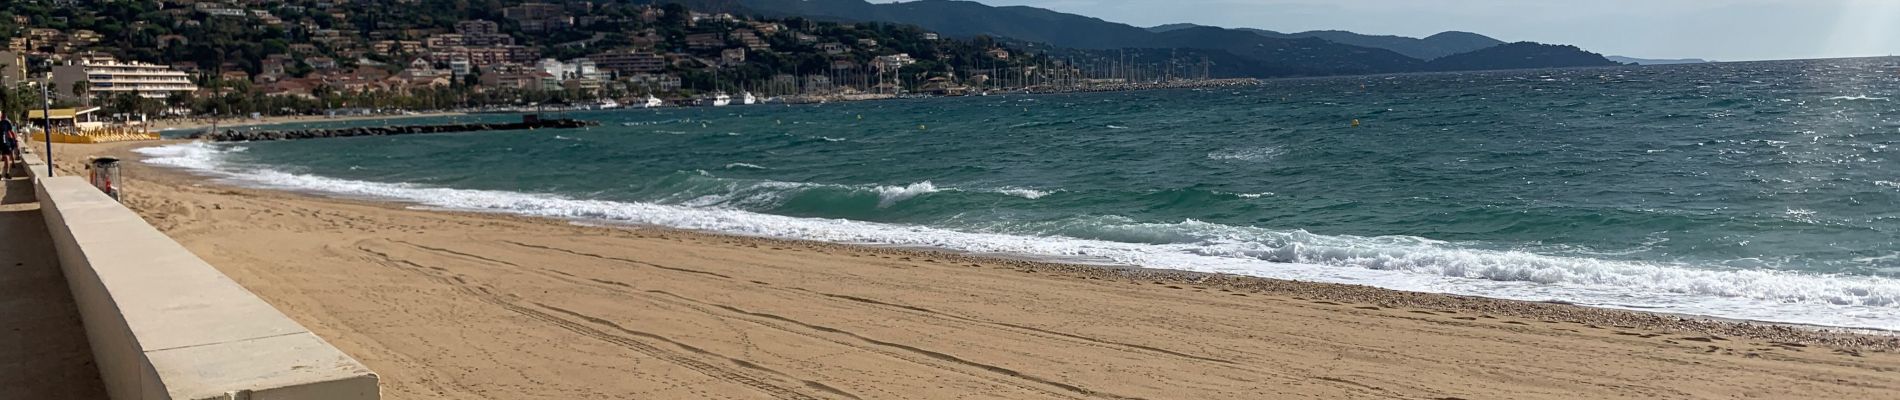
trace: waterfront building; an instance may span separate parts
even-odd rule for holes
[[[162,99],[173,94],[190,94],[198,90],[185,73],[167,66],[135,62],[120,62],[111,58],[96,57],[82,59],[66,65],[55,66],[52,71],[55,87],[65,89],[54,91],[63,98],[71,99],[77,97],[70,88],[76,83],[82,81],[88,82],[86,91],[94,95],[124,93],[137,93],[146,98]]]

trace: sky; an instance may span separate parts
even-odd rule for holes
[[[1900,0],[975,0],[990,5],[1028,5],[1140,26],[1182,22],[1229,27],[1250,27],[1286,32],[1329,29],[1419,37],[1450,30],[1475,32],[1503,40],[1572,44],[1603,54],[1645,58],[1697,58],[1732,61],[1900,55]]]

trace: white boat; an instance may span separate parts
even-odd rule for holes
[[[741,105],[751,105],[759,103],[759,99],[750,92],[746,91],[747,92],[742,92],[741,99]]]
[[[664,106],[664,101],[658,98],[651,95],[648,95],[643,103],[643,108],[656,108]]]
[[[606,110],[617,109],[622,106],[616,101],[612,99],[602,99],[595,105],[595,109],[602,110]]]
[[[731,103],[731,96],[723,92],[716,92],[714,95],[706,99],[710,104],[712,106],[717,107],[726,106]]]

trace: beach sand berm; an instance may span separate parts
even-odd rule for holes
[[[756,238],[641,227],[595,227],[502,215],[408,209],[404,206],[226,186],[207,179],[134,163],[127,166],[127,203],[142,216],[264,299],[381,374],[385,399],[717,398],[842,399],[1254,399],[1287,398],[1511,399],[1712,398],[1900,398],[1900,356],[1893,353],[1895,338],[1547,304],[1392,291],[1367,287],[1045,263],[935,252]],[[129,144],[60,146],[64,161],[107,154],[137,159]]]

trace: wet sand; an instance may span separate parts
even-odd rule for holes
[[[935,252],[732,236],[654,228],[608,228],[490,214],[412,210],[399,205],[231,187],[134,162],[127,166],[128,203],[148,220],[254,292],[381,374],[386,399],[560,398],[1119,399],[1401,398],[1405,399],[1804,398],[1900,398],[1900,361],[1894,338],[1559,305],[1394,291],[1367,287],[1021,261]],[[126,155],[130,144],[63,146],[60,157],[76,161],[90,154]]]

